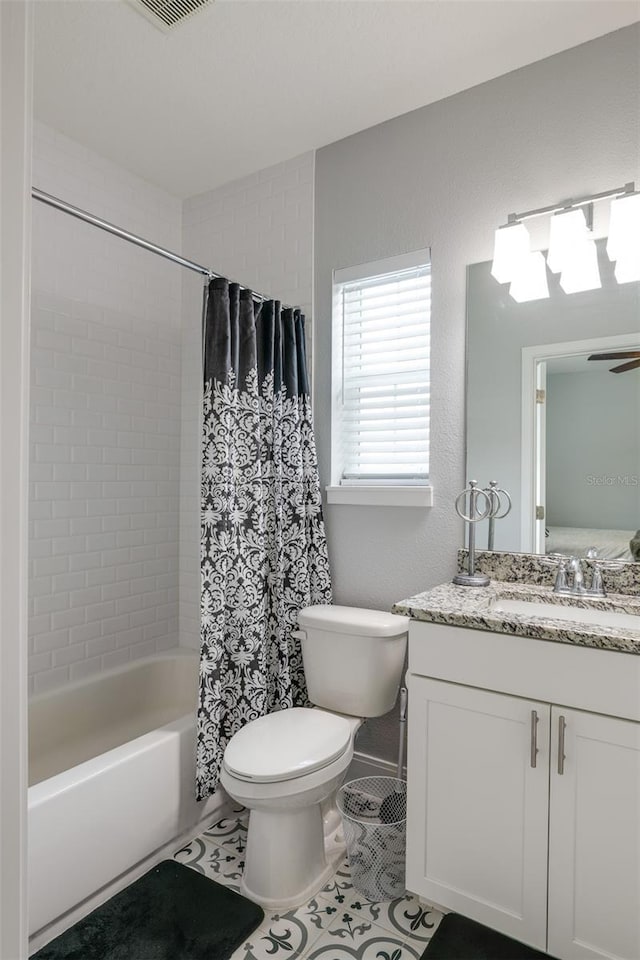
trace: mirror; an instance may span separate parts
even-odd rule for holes
[[[559,287],[558,276],[548,273],[550,298],[518,304],[510,297],[508,284],[499,285],[490,274],[491,262],[470,265],[467,274],[467,476],[485,487],[494,479],[512,495],[513,507],[508,517],[495,522],[494,550],[584,555],[594,545],[602,558],[639,560],[629,543],[640,526],[640,365],[633,364],[633,353],[640,352],[640,283],[618,284],[605,250],[606,240],[597,241],[602,289],[568,295]],[[487,521],[476,529],[477,547],[487,549]],[[619,360],[587,359],[604,353],[624,353]]]

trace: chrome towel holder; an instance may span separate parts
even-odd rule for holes
[[[491,509],[488,515],[488,536],[487,549],[491,551],[494,549],[494,534],[495,520],[503,519],[510,513],[512,506],[512,501],[508,492],[504,489],[498,487],[498,482],[494,480],[489,482],[489,487],[483,491],[488,494],[491,501]],[[502,497],[505,497],[505,503],[503,508]]]
[[[483,587],[489,585],[490,579],[484,574],[476,574],[475,569],[475,524],[487,518],[492,511],[493,503],[490,495],[483,489],[478,488],[477,481],[470,480],[468,487],[459,494],[455,502],[455,509],[459,517],[468,524],[468,573],[458,573],[453,579],[453,584],[476,587]],[[478,497],[484,498],[484,509],[480,510],[478,504]],[[463,512],[468,496],[468,513]]]
[[[506,490],[498,486],[498,481],[490,481],[488,488],[478,488],[477,481],[470,480],[468,486],[456,497],[455,508],[457,513],[468,525],[468,534],[465,538],[468,543],[468,573],[458,573],[453,579],[453,584],[476,587],[488,586],[491,580],[487,575],[475,572],[475,524],[485,519],[489,520],[488,549],[493,550],[495,520],[502,519],[508,515],[512,507],[512,499]],[[478,501],[481,496],[485,502],[481,510]],[[468,512],[464,512],[468,499]]]

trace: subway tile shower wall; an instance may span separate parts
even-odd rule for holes
[[[30,577],[29,690],[35,693],[178,644],[178,574],[181,368],[179,268],[64,214],[34,202],[33,237],[30,465]],[[34,143],[34,185],[170,248],[180,247],[181,202],[41,124],[36,124]]]

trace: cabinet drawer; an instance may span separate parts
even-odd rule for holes
[[[589,648],[563,643],[526,638],[411,620],[409,631],[409,673],[442,679],[446,681],[569,706],[631,720],[640,720],[640,655]]]

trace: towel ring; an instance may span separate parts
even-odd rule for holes
[[[488,515],[490,519],[503,519],[511,512],[512,506],[512,500],[510,495],[505,489],[497,487],[497,481],[491,481],[488,487],[483,492],[487,494],[491,500],[492,508]],[[503,509],[502,499],[503,495],[505,499],[505,505]],[[502,508],[503,512],[500,512]]]
[[[492,507],[492,502],[490,497],[485,490],[478,488],[476,481],[469,481],[469,486],[459,494],[455,501],[455,509],[458,516],[466,522],[473,523],[479,522],[490,516]],[[482,496],[485,501],[485,506],[484,510],[478,513],[476,511],[478,496]],[[469,495],[469,515],[465,514],[460,505],[465,499]]]

